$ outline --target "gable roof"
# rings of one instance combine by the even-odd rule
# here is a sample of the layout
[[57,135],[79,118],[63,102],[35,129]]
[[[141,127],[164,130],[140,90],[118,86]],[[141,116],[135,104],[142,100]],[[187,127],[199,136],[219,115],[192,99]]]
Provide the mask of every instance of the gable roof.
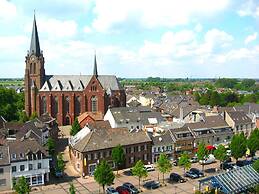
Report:
[[252,121],[244,112],[238,111],[234,111],[232,112],[227,112],[227,113],[234,122],[239,125],[240,124],[248,124],[252,123]]
[[[45,77],[45,81],[40,91],[83,91],[84,89],[89,83],[92,77],[92,75],[48,75]],[[97,79],[98,79],[100,83],[105,90],[111,89],[112,90],[121,90],[123,89],[115,75],[98,75]]]
[[110,128],[108,129],[94,129],[89,132],[86,136],[72,146],[75,149],[81,152],[86,152],[90,151],[99,150],[116,147],[119,144],[123,146],[125,145],[129,145],[142,143],[147,142],[151,142],[151,140],[147,134],[143,131],[136,132],[132,133],[129,132],[127,128]]
[[82,113],[82,114],[78,116],[78,122],[81,123],[85,118],[89,116],[90,117],[94,120],[96,121],[103,120],[103,114],[100,112],[86,112]]
[[159,135],[157,135],[155,136],[150,134],[150,138],[152,139],[153,145],[162,145],[171,144],[173,141],[172,135],[170,131],[171,130],[166,130],[163,134]]

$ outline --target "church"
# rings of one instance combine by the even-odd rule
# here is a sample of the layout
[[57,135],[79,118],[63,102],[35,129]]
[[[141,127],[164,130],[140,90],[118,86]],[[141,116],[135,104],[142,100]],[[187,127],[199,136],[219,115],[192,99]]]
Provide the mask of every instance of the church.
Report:
[[94,56],[93,73],[92,75],[46,75],[44,65],[45,62],[43,52],[40,48],[40,45],[35,16],[34,17],[30,48],[25,58],[26,67],[25,70],[25,111],[28,116],[36,112],[38,116],[47,113],[56,119],[59,125],[68,125],[72,124],[77,116],[84,112],[100,112],[104,115],[109,107],[118,107],[126,105],[126,96],[124,88],[120,84],[115,75],[98,75],[96,56]]

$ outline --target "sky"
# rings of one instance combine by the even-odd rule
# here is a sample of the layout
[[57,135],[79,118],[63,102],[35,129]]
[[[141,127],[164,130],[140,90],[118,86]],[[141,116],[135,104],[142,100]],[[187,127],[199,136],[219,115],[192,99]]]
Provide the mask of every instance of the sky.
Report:
[[32,28],[34,9],[35,11],[41,49],[45,58],[45,68],[46,74],[62,74],[67,75],[92,74],[94,61],[94,55],[96,51],[99,74],[110,74],[130,78],[157,76],[163,78],[213,78],[226,77],[259,78],[259,0],[135,0],[23,0],[0,0],[0,78],[20,78],[24,76],[25,68],[25,57],[29,48]]

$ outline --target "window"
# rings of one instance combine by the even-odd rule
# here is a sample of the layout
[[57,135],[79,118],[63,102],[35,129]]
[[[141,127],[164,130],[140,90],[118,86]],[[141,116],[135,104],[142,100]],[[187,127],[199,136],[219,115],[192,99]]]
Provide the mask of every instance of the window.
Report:
[[80,96],[76,96],[75,101],[75,116],[79,116],[81,112],[81,97]]
[[144,148],[144,150],[147,150],[147,145],[145,143]]
[[37,178],[38,180],[38,184],[42,184],[43,183],[42,180],[42,176],[40,174]]
[[158,147],[158,152],[162,151],[161,150],[161,147]]
[[153,150],[153,152],[156,152],[156,147],[154,147]]
[[100,152],[100,158],[103,158],[103,152]]
[[6,184],[6,179],[0,179],[0,186],[5,186]]
[[147,154],[144,154],[144,160],[147,160]]
[[78,160],[80,156],[78,152],[77,155]]
[[12,172],[16,172],[17,171],[16,166],[12,166]]
[[110,151],[107,151],[106,153],[106,157],[109,157],[110,155]]
[[25,170],[25,166],[24,165],[20,165],[20,171],[24,171]]
[[96,85],[92,85],[91,87],[91,91],[97,91],[97,89]]
[[46,96],[42,96],[41,99],[41,114],[43,114],[47,112],[47,107]]
[[14,152],[12,155],[12,159],[16,159],[16,154]]
[[20,153],[20,158],[24,158],[25,157],[24,153]]
[[138,152],[142,151],[141,150],[141,146],[138,146]]
[[218,136],[216,141],[220,141],[220,138]]
[[97,159],[98,155],[97,157],[97,153],[94,153],[94,159]]
[[29,170],[33,170],[33,164],[29,164]]
[[80,164],[78,162],[77,164],[77,168],[79,169],[80,168]]
[[68,96],[65,96],[64,105],[64,111],[65,115],[67,113],[69,113],[69,106],[70,100]]
[[0,174],[3,174],[4,173],[4,169],[2,168],[0,168]]
[[131,147],[131,153],[135,152],[134,151],[134,147]]
[[88,154],[88,160],[91,160],[91,154]]
[[52,103],[53,113],[53,115],[56,119],[58,112],[58,97],[56,96],[54,96],[52,100],[53,105]]
[[91,99],[91,106],[92,112],[96,112],[97,110],[98,104],[98,100],[96,96],[92,96]]
[[3,159],[3,153],[1,151],[0,155],[0,159]]
[[130,163],[134,163],[134,157],[132,157],[134,156],[130,157]]
[[39,164],[37,165],[38,169],[41,169],[42,168],[41,163],[37,163]]

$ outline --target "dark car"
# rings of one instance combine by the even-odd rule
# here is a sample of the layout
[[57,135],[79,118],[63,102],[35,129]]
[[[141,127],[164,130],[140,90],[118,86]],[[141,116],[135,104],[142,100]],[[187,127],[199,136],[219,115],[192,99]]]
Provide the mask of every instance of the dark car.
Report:
[[126,170],[122,173],[127,176],[132,176],[133,174],[132,173],[132,169],[128,169],[130,170]]
[[118,190],[117,192],[113,187],[108,187],[106,190],[106,194],[119,194]]
[[225,162],[220,165],[221,169],[226,170],[232,170],[234,168],[232,164],[230,163]]
[[120,192],[118,193],[121,194],[130,194],[130,193],[125,187],[121,186],[120,186],[116,188],[116,191]]
[[191,179],[199,178],[199,175],[198,175],[192,171],[188,171],[183,175],[186,177],[193,178]]
[[185,173],[186,176],[192,178],[196,178],[205,176],[203,175],[205,174],[198,169],[196,168],[191,168],[190,170]]
[[132,184],[128,182],[126,184],[125,182],[122,186],[126,188],[130,193],[131,194],[135,194],[139,193],[138,189]]
[[186,182],[186,180],[178,174],[176,173],[171,173],[169,179],[170,182],[180,182],[181,183]]
[[147,189],[156,189],[160,187],[160,183],[157,181],[151,180],[153,181],[149,181],[144,184],[143,187]]
[[241,167],[252,164],[252,161],[250,160],[238,160],[236,163],[237,166],[240,167]]

